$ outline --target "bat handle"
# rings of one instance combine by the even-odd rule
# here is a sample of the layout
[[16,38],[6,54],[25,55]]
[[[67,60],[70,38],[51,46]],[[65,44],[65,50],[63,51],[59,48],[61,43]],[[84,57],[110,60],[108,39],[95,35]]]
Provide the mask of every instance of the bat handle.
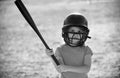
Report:
[[60,64],[54,55],[51,55],[52,59],[54,60],[58,67],[59,64],[60,66]]
[[[51,57],[55,62],[57,65],[61,65],[60,64],[54,55],[51,55]],[[43,43],[47,49],[51,50],[47,44],[44,40],[43,38],[41,39]]]
[[[55,54],[51,55],[52,60],[53,59],[57,66],[60,65],[60,64],[54,55]],[[50,50],[52,50],[48,47],[45,47]]]

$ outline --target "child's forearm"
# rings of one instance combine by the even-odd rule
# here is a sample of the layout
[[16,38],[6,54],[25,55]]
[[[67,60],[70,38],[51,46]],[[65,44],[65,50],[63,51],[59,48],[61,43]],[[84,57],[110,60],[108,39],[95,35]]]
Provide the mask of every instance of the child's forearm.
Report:
[[[60,73],[61,73],[57,67],[58,67],[58,66],[52,58],[51,59],[53,64],[56,70]],[[64,64],[64,63],[60,57],[58,58],[57,59],[60,64]]]
[[77,67],[73,66],[66,66],[66,69],[71,72],[82,73],[88,73],[90,69],[90,66],[85,65],[83,66],[77,66],[79,67],[75,66]]

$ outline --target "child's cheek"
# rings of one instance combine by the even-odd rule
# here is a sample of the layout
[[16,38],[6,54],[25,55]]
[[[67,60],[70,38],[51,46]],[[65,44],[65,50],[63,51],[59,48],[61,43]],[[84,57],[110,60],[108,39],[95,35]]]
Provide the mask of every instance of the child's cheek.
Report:
[[68,36],[70,38],[72,38],[73,34],[69,33]]

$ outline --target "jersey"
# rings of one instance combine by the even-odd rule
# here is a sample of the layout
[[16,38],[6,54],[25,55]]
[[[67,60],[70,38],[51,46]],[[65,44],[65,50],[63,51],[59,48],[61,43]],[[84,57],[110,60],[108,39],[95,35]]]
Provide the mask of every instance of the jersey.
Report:
[[[63,45],[57,48],[55,54],[56,57],[61,57],[62,60],[65,65],[76,66],[80,66],[84,65],[84,59],[85,55],[90,54],[92,55],[93,54],[91,49],[87,46],[79,47],[71,47],[65,44],[66,45]],[[65,72],[61,73],[61,78],[88,78],[87,74],[86,73],[82,73],[68,72]]]

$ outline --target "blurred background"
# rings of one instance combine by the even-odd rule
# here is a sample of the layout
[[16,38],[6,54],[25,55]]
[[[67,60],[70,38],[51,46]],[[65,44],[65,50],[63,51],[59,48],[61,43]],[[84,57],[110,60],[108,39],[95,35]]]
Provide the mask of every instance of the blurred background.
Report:
[[[63,22],[66,16],[70,13],[75,12],[79,12],[83,14],[87,18],[89,23],[90,35],[93,39],[88,39],[86,43],[88,45],[92,48],[94,55],[93,53],[92,60],[92,66],[90,72],[88,73],[89,77],[90,78],[120,78],[120,24],[120,1],[118,0],[22,0],[23,2],[26,6],[34,20],[39,30],[45,39],[49,46],[55,50],[56,48],[57,47],[63,43],[63,40],[61,36],[61,29],[63,25]],[[60,74],[56,71],[50,59],[45,53],[45,48],[41,41],[36,34],[23,17],[14,3],[15,0],[0,0],[0,78],[59,78]]]

